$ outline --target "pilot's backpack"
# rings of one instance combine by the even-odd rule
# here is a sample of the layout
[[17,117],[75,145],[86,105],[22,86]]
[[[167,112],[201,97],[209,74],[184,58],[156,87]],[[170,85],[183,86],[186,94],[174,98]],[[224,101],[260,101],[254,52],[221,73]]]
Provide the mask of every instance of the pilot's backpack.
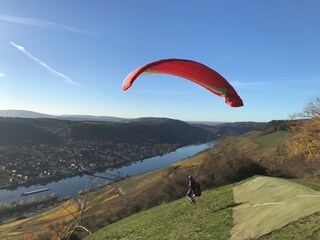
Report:
[[194,191],[193,189],[194,195],[198,197],[199,196],[201,196],[201,187],[199,183],[195,181],[194,182]]

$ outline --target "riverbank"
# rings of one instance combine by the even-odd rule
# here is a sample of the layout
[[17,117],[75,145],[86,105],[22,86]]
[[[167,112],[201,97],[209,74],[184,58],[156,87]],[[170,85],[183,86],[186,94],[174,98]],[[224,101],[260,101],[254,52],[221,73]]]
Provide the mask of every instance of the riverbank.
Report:
[[18,186],[14,188],[0,190],[0,202],[14,201],[18,202],[22,199],[18,195],[22,192],[32,191],[41,188],[49,188],[50,191],[43,193],[38,193],[34,196],[40,198],[47,194],[54,192],[58,194],[60,199],[64,199],[65,197],[77,195],[79,191],[84,190],[88,186],[94,187],[100,185],[104,185],[113,181],[104,178],[114,176],[124,177],[139,174],[166,166],[174,162],[176,162],[194,155],[208,148],[214,144],[212,143],[205,144],[191,145],[179,148],[175,151],[146,159],[142,161],[136,161],[130,164],[128,164],[119,168],[107,169],[105,171],[97,172],[96,176],[101,174],[99,178],[91,176],[92,174],[79,173],[60,179],[54,178],[49,182],[45,182],[44,179],[42,184],[37,183],[30,186]]
[[[116,169],[133,164],[138,161],[142,161],[149,158],[156,156],[162,156],[171,152],[175,151],[180,148],[185,146],[178,145],[174,145],[168,145],[164,148],[156,148],[154,152],[148,152],[143,155],[137,156],[136,158],[132,158],[131,161],[108,162],[87,168],[82,168],[80,167],[75,170],[66,169],[65,173],[61,172],[55,174],[38,176],[38,177],[31,178],[26,181],[20,179],[16,177],[11,177],[4,173],[0,173],[0,189],[14,190],[20,187],[25,187],[27,188],[33,185],[37,184],[41,185],[48,184],[52,182],[56,182],[65,179],[77,176],[81,176],[94,172],[104,172],[109,169]],[[10,181],[11,178],[14,181]],[[74,164],[77,165],[82,165],[80,164]]]

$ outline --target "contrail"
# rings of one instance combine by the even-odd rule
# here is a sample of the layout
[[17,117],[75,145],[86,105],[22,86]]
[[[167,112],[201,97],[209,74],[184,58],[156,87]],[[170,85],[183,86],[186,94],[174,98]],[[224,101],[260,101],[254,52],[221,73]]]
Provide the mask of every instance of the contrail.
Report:
[[76,28],[65,25],[59,24],[52,22],[40,20],[32,18],[20,17],[11,16],[3,15],[0,14],[0,21],[8,22],[13,23],[31,26],[36,27],[51,29],[64,30],[71,32],[85,34],[92,34],[90,35],[94,34],[90,32],[77,29]]
[[10,42],[11,44],[20,51],[36,62],[49,71],[62,78],[67,82],[78,86],[82,86],[81,85],[74,81],[72,79],[65,75],[55,70],[50,67],[45,63],[35,57],[30,53],[22,46],[18,45],[11,41]]

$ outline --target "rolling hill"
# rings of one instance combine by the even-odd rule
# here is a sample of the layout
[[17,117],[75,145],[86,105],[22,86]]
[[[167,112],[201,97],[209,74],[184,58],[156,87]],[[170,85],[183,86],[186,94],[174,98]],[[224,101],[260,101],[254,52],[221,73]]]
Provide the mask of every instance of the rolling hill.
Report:
[[[84,220],[80,223],[92,232],[91,236],[81,230],[71,236],[75,239],[87,235],[86,239],[235,239],[320,239],[320,220],[320,181],[307,179],[285,179],[260,176],[254,176],[238,182],[214,188],[204,188],[203,195],[197,199],[196,205],[192,205],[183,197],[185,193],[185,175],[193,173],[213,157],[209,150],[167,167],[136,176],[128,178],[110,185],[91,190],[89,193],[72,198],[43,213],[27,216],[23,219],[4,224],[0,228],[0,236],[10,239],[18,239],[27,235],[46,239],[52,232],[65,231],[68,226],[81,216]],[[267,168],[272,167],[272,159],[278,146],[287,136],[286,129],[282,127],[276,127],[274,122],[267,126],[233,138],[232,146],[242,150],[248,157],[259,158],[257,162]],[[79,210],[79,203],[86,198],[86,207],[83,213]],[[180,196],[173,201],[169,198],[174,193]],[[204,171],[199,178],[203,182]],[[167,120],[157,119],[160,123]]]
[[114,122],[120,122],[128,120],[129,119],[120,118],[116,117],[104,116],[81,115],[53,115],[40,113],[32,111],[22,110],[0,110],[0,117],[21,118],[37,118],[58,119],[62,120],[79,121],[93,121]]
[[183,121],[164,118],[142,118],[124,122],[80,121],[61,120],[52,118],[32,118],[4,117],[0,119],[0,129],[2,134],[0,136],[0,144],[5,145],[38,144],[60,144],[61,142],[80,141],[86,140],[89,141],[95,140],[102,141],[112,141],[122,143],[126,143],[148,141],[158,143],[178,143],[182,145],[206,141],[208,137],[208,131],[212,132],[209,138],[215,139],[223,135],[237,135],[260,127],[264,123],[237,123],[212,127],[208,127],[203,125],[193,125]]

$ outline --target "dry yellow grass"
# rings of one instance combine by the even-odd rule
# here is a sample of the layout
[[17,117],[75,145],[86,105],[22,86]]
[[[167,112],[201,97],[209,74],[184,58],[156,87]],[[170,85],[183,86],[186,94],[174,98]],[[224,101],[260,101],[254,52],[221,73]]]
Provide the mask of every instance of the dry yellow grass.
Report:
[[5,224],[4,224],[0,226],[0,231],[4,231],[4,230],[12,228],[24,222],[28,221],[28,219],[21,219],[23,220],[19,220]]
[[[62,222],[67,222],[73,219],[74,217],[72,214],[76,215],[79,214],[78,209],[78,203],[74,200],[69,200],[54,208],[38,215],[34,217],[13,222],[1,225],[0,230],[2,233],[1,238],[8,239],[18,239],[25,233],[16,231],[13,229],[19,225],[19,224],[24,223],[30,226],[36,223],[40,226],[46,222],[50,222],[52,224]],[[92,204],[98,200],[100,204],[104,204],[109,201],[118,197],[119,196],[115,188],[111,188],[106,191],[102,191],[101,193],[92,195],[94,201]],[[43,229],[38,229],[32,228],[37,233],[43,231]],[[85,210],[90,210],[90,205],[89,207]],[[100,200],[106,198],[102,201]],[[12,232],[8,231],[12,230]]]
[[64,216],[66,216],[62,219],[66,220],[69,220],[73,217],[72,216],[69,212],[73,213],[77,212],[78,208],[78,204],[73,201],[70,200],[58,207],[50,210],[41,214],[37,220],[38,221],[52,220],[56,219],[61,218]]
[[200,153],[192,157],[187,158],[182,161],[176,162],[170,165],[173,166],[182,166],[187,167],[198,166],[205,157],[207,153],[205,152],[201,152],[203,153]]
[[21,232],[10,232],[6,233],[6,236],[7,238],[11,236],[21,235],[23,233]]
[[166,167],[165,169],[160,169],[153,171],[140,175],[135,176],[124,180],[121,184],[117,185],[119,186],[127,193],[134,191],[139,188],[142,188],[156,180],[162,177],[165,172]]
[[105,191],[100,191],[96,193],[96,192],[89,193],[88,198],[88,200],[93,201],[98,202],[102,199],[105,199],[110,197],[110,195],[118,195],[115,193],[117,193],[116,189],[113,187],[114,188],[110,188]]
[[118,197],[119,197],[118,193],[117,195],[109,196],[111,197],[107,198],[100,203],[105,203],[109,201]]

